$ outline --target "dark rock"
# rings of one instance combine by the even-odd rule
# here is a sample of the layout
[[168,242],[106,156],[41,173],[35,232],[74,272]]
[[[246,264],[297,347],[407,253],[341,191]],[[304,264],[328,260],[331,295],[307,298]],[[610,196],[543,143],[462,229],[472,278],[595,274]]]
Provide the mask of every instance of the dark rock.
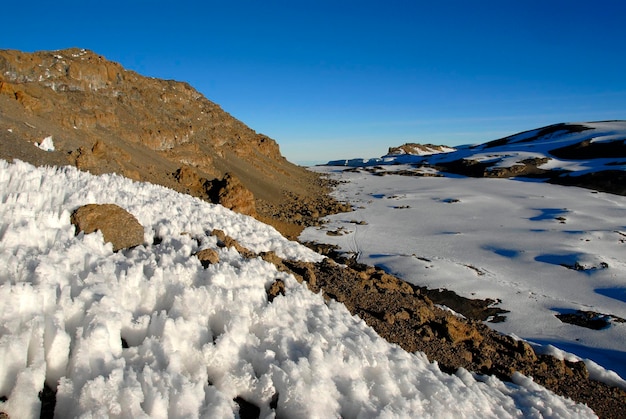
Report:
[[[48,385],[44,385],[44,388],[40,392],[38,396],[41,402],[40,419],[50,419],[54,418],[54,412],[56,404],[56,390],[52,389]],[[8,418],[8,414],[6,417]],[[1,415],[0,419],[2,419]]]
[[279,295],[285,295],[285,285],[283,281],[279,279],[277,279],[270,287],[268,291],[267,290],[268,298],[269,302],[271,302]]
[[591,311],[577,310],[574,312],[569,312],[557,314],[556,317],[563,322],[595,330],[600,330],[609,327],[612,321],[620,323],[626,322],[626,319],[611,315],[603,314]]
[[242,398],[239,396],[234,399],[235,403],[239,406],[239,419],[255,419],[259,418],[260,414],[260,408],[254,404]]

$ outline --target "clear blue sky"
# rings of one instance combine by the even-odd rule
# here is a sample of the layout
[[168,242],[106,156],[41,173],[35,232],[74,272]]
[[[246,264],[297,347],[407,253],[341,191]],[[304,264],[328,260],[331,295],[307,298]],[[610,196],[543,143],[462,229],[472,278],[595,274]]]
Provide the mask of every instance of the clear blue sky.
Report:
[[342,0],[240,1],[58,1],[11,1],[1,7],[0,48],[34,51],[78,47],[90,49],[144,75],[185,81],[252,128],[277,140],[285,157],[294,162],[323,161],[344,158],[381,156],[392,146],[408,142],[427,142],[451,145],[482,142],[557,122],[626,119],[626,1],[528,0],[472,1],[346,1]]

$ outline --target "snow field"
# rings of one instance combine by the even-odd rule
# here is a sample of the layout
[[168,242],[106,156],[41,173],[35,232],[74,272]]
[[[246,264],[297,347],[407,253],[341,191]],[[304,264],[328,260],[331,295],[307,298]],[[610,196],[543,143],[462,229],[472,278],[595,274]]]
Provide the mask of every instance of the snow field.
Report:
[[[553,345],[584,359],[594,377],[625,388],[626,364],[626,323],[613,322],[605,329],[593,330],[561,322],[555,315],[562,312],[584,310],[613,315],[626,319],[626,241],[626,198],[585,189],[506,179],[478,179],[459,177],[439,177],[375,176],[366,172],[346,172],[336,167],[317,167],[317,171],[326,172],[341,181],[335,192],[337,198],[352,203],[356,211],[329,216],[322,228],[307,228],[300,237],[301,240],[337,244],[345,251],[359,254],[359,262],[379,266],[407,281],[420,286],[450,289],[465,297],[500,299],[499,307],[510,311],[505,322],[488,324],[494,329],[543,345]],[[344,234],[331,237],[325,233],[340,229]],[[410,169],[399,164],[393,170]],[[581,270],[571,269],[577,262]]]
[[[514,385],[489,377],[475,377],[462,369],[455,375],[444,374],[421,354],[410,354],[384,340],[340,304],[322,298],[260,258],[246,259],[233,249],[219,248],[210,231],[219,228],[253,251],[273,251],[283,258],[316,261],[322,257],[294,242],[288,241],[273,229],[253,219],[158,186],[134,182],[116,175],[94,176],[69,168],[36,168],[25,163],[0,161],[0,384],[0,395],[7,397],[0,408],[14,418],[39,417],[40,404],[38,394],[44,384],[57,389],[56,417],[180,418],[199,417],[232,417],[239,409],[233,399],[239,396],[261,408],[261,417],[359,417],[594,417],[590,409],[559,397],[519,375]],[[99,233],[75,235],[69,217],[74,208],[89,203],[114,203],[133,213],[145,228],[145,245],[115,253]],[[205,269],[192,253],[207,246],[218,250],[220,262]],[[278,277],[286,283],[286,294],[268,302],[266,290]],[[277,395],[277,410],[269,407]]]

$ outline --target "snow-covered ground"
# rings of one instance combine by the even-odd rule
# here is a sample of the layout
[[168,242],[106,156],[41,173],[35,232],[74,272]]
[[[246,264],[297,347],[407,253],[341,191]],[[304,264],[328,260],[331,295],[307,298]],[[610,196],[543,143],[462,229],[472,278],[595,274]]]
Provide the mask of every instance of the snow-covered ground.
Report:
[[[596,363],[626,378],[626,324],[615,321],[602,330],[594,330],[561,322],[555,315],[580,310],[591,311],[626,319],[626,197],[577,188],[508,179],[479,179],[457,176],[435,177],[411,177],[396,175],[376,176],[364,170],[344,171],[345,167],[328,167],[314,168],[342,181],[335,192],[335,196],[354,205],[356,211],[327,217],[328,223],[319,228],[309,228],[299,237],[303,240],[337,244],[345,251],[357,254],[359,262],[379,266],[416,285],[450,289],[465,297],[499,299],[501,308],[510,310],[504,323],[488,323],[494,329],[543,345],[539,350],[557,353],[556,347],[584,359],[595,376],[626,388],[626,383],[614,373],[600,372]],[[398,171],[412,169],[406,165],[382,166],[379,171]],[[327,235],[330,230],[340,235]]]
[[[210,231],[219,228],[255,252],[272,250],[284,258],[314,261],[321,257],[252,219],[158,186],[138,183],[113,175],[95,177],[72,168],[36,168],[27,164],[0,162],[0,396],[8,398],[0,407],[13,418],[39,417],[38,393],[46,383],[57,390],[56,417],[182,418],[203,417],[232,417],[239,408],[233,399],[240,397],[260,407],[262,417],[516,417],[593,417],[589,409],[556,396],[518,374],[513,385],[459,370],[456,375],[444,374],[421,354],[410,354],[378,337],[375,332],[338,303],[328,302],[260,258],[245,259],[233,249],[220,249]],[[610,304],[622,291],[610,274],[623,272],[623,265],[614,259],[614,245],[610,225],[622,210],[615,198],[600,194],[567,214],[568,220],[597,224],[604,215],[604,228],[581,233],[567,232],[547,220],[508,222],[520,235],[520,241],[508,242],[480,238],[487,223],[480,220],[495,212],[476,214],[474,224],[446,216],[445,210],[474,204],[485,210],[491,200],[503,206],[503,199],[481,198],[457,187],[448,197],[432,182],[426,205],[439,211],[433,222],[422,213],[432,239],[394,233],[404,251],[433,257],[432,279],[444,286],[443,276],[467,274],[457,263],[470,262],[489,272],[479,279],[465,275],[466,281],[482,285],[471,292],[492,296],[492,283],[508,305],[509,288],[520,292],[519,299],[541,310],[556,287],[550,281],[560,279],[552,262],[572,249],[547,247],[538,262],[525,246],[529,239],[525,223],[535,223],[538,237],[582,238],[601,245],[610,269],[592,274],[575,274],[566,288],[589,289],[579,284],[586,281],[605,291],[593,297],[592,305],[618,313],[619,304]],[[99,233],[76,236],[69,216],[78,206],[90,203],[114,203],[133,213],[145,228],[145,245],[115,253]],[[396,201],[363,193],[363,204],[371,209],[351,214],[369,218],[369,229],[358,230],[352,243],[366,258],[401,270],[410,256],[394,255],[401,246],[393,246],[391,225],[376,223],[384,213],[378,203],[396,204],[418,198],[414,188],[395,184]],[[545,293],[531,284],[511,281],[504,274],[521,272],[512,262],[519,258],[541,266],[552,274],[545,278]],[[441,236],[469,237],[467,258],[457,258]],[[204,247],[219,250],[220,262],[205,269],[192,253]],[[266,290],[278,277],[286,282],[286,294],[268,302]],[[552,205],[534,194],[539,210],[518,209],[524,217],[536,217]],[[577,293],[562,288],[557,307],[567,307]],[[482,252],[502,258],[503,273],[485,258],[473,258]],[[610,330],[600,332],[601,342],[620,335]],[[389,250],[375,250],[368,247],[379,242],[391,246]],[[594,200],[603,200],[605,209],[596,214]],[[462,199],[458,204],[443,203],[447,197]],[[493,248],[468,249],[486,242]],[[527,269],[524,276],[539,276]],[[590,345],[585,335],[580,345]],[[576,248],[582,253],[587,241]],[[545,321],[550,330],[560,329]],[[595,252],[587,261],[595,263]]]

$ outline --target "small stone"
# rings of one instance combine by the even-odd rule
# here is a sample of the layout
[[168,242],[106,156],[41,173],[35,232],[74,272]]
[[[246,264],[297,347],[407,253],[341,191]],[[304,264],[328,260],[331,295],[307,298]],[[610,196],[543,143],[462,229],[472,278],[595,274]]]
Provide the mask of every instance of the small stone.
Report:
[[210,265],[219,263],[219,256],[217,252],[213,249],[208,248],[198,251],[195,256],[200,260],[201,264],[206,268]]
[[397,320],[408,320],[412,317],[411,316],[407,311],[403,310],[402,310],[395,314],[396,321]]
[[283,281],[279,279],[277,279],[270,287],[267,293],[268,295],[268,300],[272,303],[273,299],[279,295],[285,295],[285,285]]

